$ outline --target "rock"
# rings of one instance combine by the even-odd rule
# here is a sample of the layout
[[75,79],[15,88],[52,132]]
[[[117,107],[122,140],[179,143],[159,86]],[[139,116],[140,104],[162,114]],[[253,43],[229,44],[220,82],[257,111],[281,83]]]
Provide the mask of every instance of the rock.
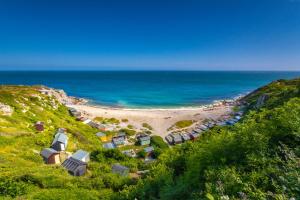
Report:
[[[54,97],[59,103],[67,105],[78,104],[84,104],[88,101],[82,98],[78,98],[70,96],[67,95],[64,91],[65,90],[61,90],[50,88],[44,87],[40,89],[39,88],[39,92],[50,97]],[[53,105],[52,105],[56,110],[58,106],[57,103],[54,102],[55,106]]]
[[8,116],[11,116],[13,112],[13,109],[8,105],[4,104],[0,102],[0,114]]

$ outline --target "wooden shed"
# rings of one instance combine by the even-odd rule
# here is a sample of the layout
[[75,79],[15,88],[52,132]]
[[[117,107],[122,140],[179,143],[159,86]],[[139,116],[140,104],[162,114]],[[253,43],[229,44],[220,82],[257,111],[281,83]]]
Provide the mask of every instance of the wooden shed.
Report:
[[51,148],[46,148],[41,151],[41,155],[43,158],[46,164],[58,164],[60,163],[60,159],[59,152],[58,152],[55,150]]

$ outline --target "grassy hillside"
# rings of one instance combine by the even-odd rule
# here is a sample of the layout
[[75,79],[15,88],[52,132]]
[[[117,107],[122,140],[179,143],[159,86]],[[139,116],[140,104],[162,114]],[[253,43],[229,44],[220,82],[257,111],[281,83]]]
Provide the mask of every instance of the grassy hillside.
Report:
[[[120,190],[125,184],[130,185],[132,180],[128,178],[121,178],[115,175],[111,174],[111,164],[116,162],[123,163],[135,170],[139,164],[139,161],[127,158],[118,151],[113,151],[109,152],[102,150],[100,141],[95,135],[97,130],[77,121],[69,115],[67,108],[55,99],[42,94],[38,91],[39,87],[13,86],[0,86],[0,103],[10,106],[14,110],[11,116],[0,114],[0,199],[5,198],[9,199],[17,196],[23,199],[108,199],[113,190]],[[62,127],[67,129],[69,140],[67,151],[73,152],[79,149],[83,149],[92,153],[94,157],[93,161],[89,163],[88,173],[82,177],[74,177],[70,175],[60,166],[46,165],[39,154],[42,148],[49,147],[58,127]],[[37,132],[33,126],[36,121],[41,121],[45,122],[45,130],[42,132]]]
[[[160,155],[158,164],[153,167],[150,175],[135,186],[130,187],[119,194],[115,199],[133,199],[137,197],[141,199],[166,199],[170,200],[191,199],[223,199],[300,199],[300,128],[300,78],[289,81],[280,80],[261,88],[244,98],[248,103],[249,111],[241,122],[229,127],[217,127],[207,132],[196,142],[183,144],[167,151]],[[262,94],[269,95],[258,108],[255,105]]]
[[[76,120],[69,115],[67,108],[52,98],[38,92],[39,87],[13,86],[0,86],[0,103],[10,106],[14,110],[11,116],[0,113],[0,199],[136,199],[165,199],[169,200],[192,199],[288,199],[300,199],[300,167],[300,79],[287,81],[283,80],[274,82],[250,94],[243,99],[248,105],[246,114],[242,120],[234,126],[216,127],[206,132],[195,142],[188,142],[173,148],[162,148],[157,162],[152,165],[144,165],[140,160],[127,157],[117,150],[102,150],[100,141],[94,134],[98,131]],[[67,150],[72,152],[80,148],[91,152],[91,161],[88,166],[88,173],[82,177],[74,177],[68,174],[62,167],[44,164],[39,154],[40,150],[50,145],[56,130],[60,127],[67,128],[70,143]],[[130,167],[131,171],[151,169],[149,174],[141,179],[135,179],[128,177],[121,177],[111,173],[111,164],[117,162]],[[45,129],[42,133],[35,131],[33,124],[37,121],[45,121]],[[155,145],[161,146],[161,140],[153,138]]]

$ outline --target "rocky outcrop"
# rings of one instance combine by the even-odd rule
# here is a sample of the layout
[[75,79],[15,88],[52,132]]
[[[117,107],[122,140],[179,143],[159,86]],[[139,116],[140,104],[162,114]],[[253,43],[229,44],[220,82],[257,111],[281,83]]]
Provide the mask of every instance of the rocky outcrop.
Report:
[[88,101],[82,98],[80,98],[72,97],[67,95],[64,90],[60,90],[46,87],[43,87],[38,91],[45,95],[52,97],[53,97],[59,101],[61,103],[65,105],[79,104],[83,104],[87,102]]

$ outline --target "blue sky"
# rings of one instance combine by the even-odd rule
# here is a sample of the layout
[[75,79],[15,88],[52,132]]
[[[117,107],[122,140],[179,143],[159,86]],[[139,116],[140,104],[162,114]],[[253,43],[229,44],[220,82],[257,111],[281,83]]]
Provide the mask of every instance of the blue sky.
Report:
[[98,0],[0,0],[0,70],[45,70],[49,69],[92,70],[300,70],[300,0],[171,0],[110,0],[104,1]]

